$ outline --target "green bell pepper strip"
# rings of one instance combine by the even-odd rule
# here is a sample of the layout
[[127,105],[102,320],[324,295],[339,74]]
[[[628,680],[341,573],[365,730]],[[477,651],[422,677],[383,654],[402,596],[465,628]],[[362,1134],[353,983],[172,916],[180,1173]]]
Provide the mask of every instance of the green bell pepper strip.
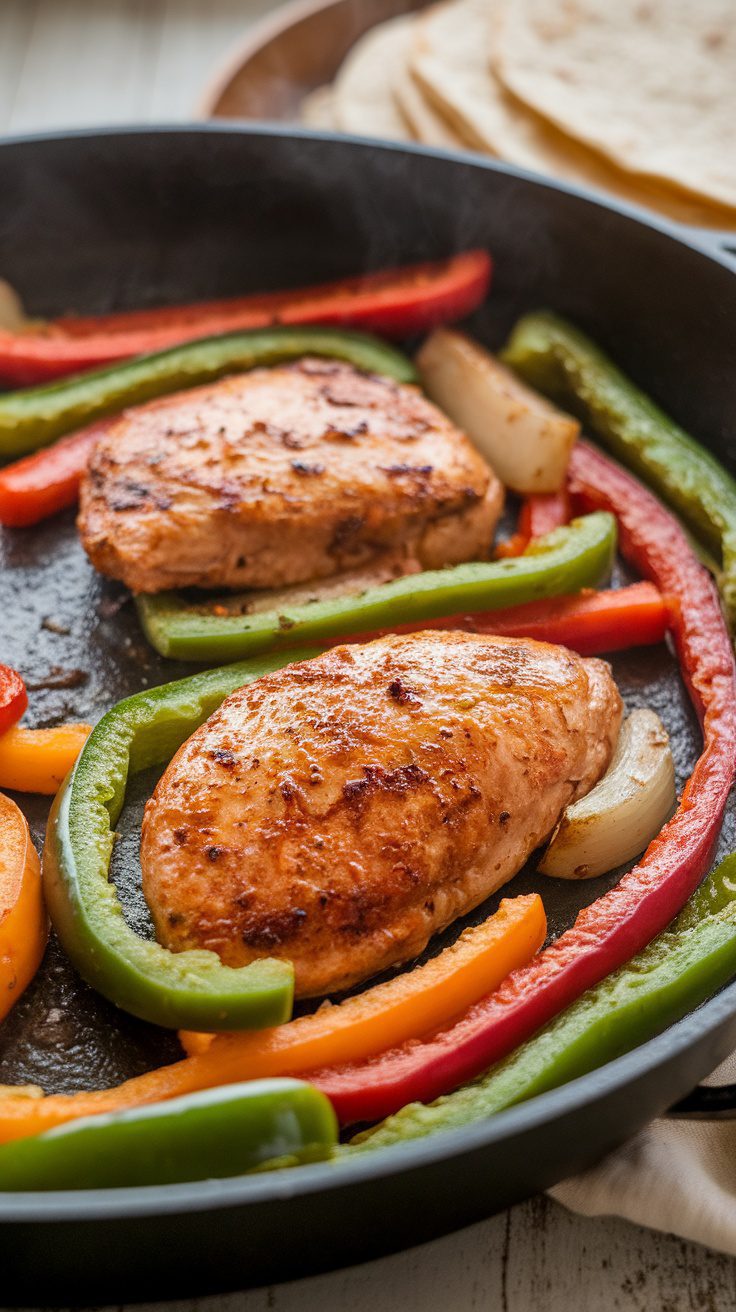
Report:
[[501,357],[529,383],[575,411],[605,446],[677,510],[705,547],[718,556],[723,565],[718,584],[731,628],[736,628],[736,481],[706,449],[691,437],[642,392],[578,329],[551,313],[541,312],[524,316],[515,327]]
[[297,652],[209,671],[131,696],[108,711],[93,730],[51,810],[43,857],[44,891],[51,920],[68,956],[85,981],[125,1011],[164,1027],[218,1030],[269,1027],[289,1020],[293,997],[293,966],[283,960],[261,959],[239,968],[225,967],[214,952],[197,949],[174,953],[154,942],[141,939],[127,924],[108,871],[116,824],[122,809],[129,775],[168,761],[181,744],[234,690],[289,661],[308,658],[313,652]]
[[469,1124],[577,1078],[647,1041],[703,1002],[736,975],[736,855],[726,858],[701,885],[669,928],[627,964],[585,994],[546,1027],[476,1081],[430,1104],[412,1103],[351,1141],[349,1154],[403,1142],[441,1130]]
[[255,1081],[191,1094],[161,1104],[85,1118],[0,1147],[0,1192],[137,1187],[237,1176],[271,1164],[311,1162],[328,1156],[337,1140],[337,1122],[329,1101],[314,1086],[287,1078]]
[[595,512],[532,542],[523,556],[492,562],[474,562],[402,577],[353,595],[243,615],[216,615],[185,604],[177,594],[142,595],[137,598],[139,616],[148,640],[160,654],[185,661],[227,660],[305,642],[317,641],[460,613],[492,610],[596,586],[610,571],[616,547],[616,519],[606,512]]
[[105,368],[39,387],[0,395],[0,458],[22,456],[93,420],[160,396],[216,380],[223,376],[310,355],[340,359],[364,371],[386,375],[402,383],[418,381],[413,365],[403,353],[368,334],[327,328],[277,326],[199,339]]

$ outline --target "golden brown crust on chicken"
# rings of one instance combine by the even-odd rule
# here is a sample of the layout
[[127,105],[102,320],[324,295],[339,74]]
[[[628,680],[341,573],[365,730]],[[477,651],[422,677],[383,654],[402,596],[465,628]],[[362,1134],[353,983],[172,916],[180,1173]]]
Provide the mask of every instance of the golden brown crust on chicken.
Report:
[[141,851],[144,887],[160,941],[173,949],[210,948],[231,965],[270,955],[293,959],[300,996],[340,990],[420,953],[433,933],[474,907],[513,875],[553,829],[565,805],[591,788],[608,764],[620,724],[621,700],[606,664],[548,644],[451,632],[428,632],[333,649],[320,657],[275,672],[234,693],[176,754],[145,809]]
[[385,552],[400,550],[406,560],[431,568],[487,555],[503,498],[501,485],[463,434],[414,387],[363,373],[341,362],[305,358],[294,364],[258,370],[132,409],[111,425],[99,441],[82,484],[79,527],[84,547],[96,567],[141,593],[185,586],[264,588],[321,578],[368,563]]

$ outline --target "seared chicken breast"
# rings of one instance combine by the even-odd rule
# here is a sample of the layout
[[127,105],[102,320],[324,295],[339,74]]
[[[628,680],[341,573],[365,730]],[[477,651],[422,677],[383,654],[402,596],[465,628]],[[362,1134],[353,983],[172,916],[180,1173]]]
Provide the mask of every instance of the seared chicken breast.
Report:
[[323,578],[398,551],[407,565],[431,568],[487,555],[502,503],[502,486],[463,434],[414,387],[364,373],[340,362],[307,358],[293,364],[256,370],[130,410],[113,423],[100,439],[82,483],[79,528],[84,547],[95,567],[141,593],[187,586],[266,588]]
[[421,952],[432,934],[476,906],[518,871],[532,851],[551,834],[565,806],[588,791],[607,767],[619,730],[622,704],[607,664],[535,641],[435,631],[338,647],[314,659],[282,668],[233,693],[177,752],[146,807],[142,832],[143,885],[160,942],[173,949],[210,948],[231,966],[269,955],[293,960],[299,996],[338,991]]

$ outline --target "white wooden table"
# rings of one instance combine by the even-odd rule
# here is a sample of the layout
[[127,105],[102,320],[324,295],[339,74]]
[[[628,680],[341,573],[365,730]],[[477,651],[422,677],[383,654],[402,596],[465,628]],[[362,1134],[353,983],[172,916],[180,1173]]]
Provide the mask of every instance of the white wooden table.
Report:
[[[615,1312],[731,1312],[736,1306],[736,1261],[667,1236],[655,1234],[613,1219],[589,1220],[575,1217],[540,1197],[447,1239],[367,1266],[267,1290],[171,1305],[186,1312],[370,1312],[468,1312],[472,1309],[505,1312]],[[0,0],[0,134],[104,124],[179,120],[190,117],[204,82],[229,46],[255,18],[273,8],[275,0]],[[59,1305],[65,1302],[65,1290],[59,1289]]]

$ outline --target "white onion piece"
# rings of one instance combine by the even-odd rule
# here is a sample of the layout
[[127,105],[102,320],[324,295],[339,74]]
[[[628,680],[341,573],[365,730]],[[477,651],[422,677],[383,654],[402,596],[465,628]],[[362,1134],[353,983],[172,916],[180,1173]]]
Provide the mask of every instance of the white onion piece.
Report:
[[26,314],[20,297],[11,284],[0,278],[0,329],[17,333],[39,325],[43,321],[30,319]]
[[579,433],[580,425],[522,382],[482,346],[453,329],[439,328],[432,333],[420,350],[416,362],[427,394],[467,435],[507,487],[522,494],[555,492],[563,485],[571,449]]
[[667,733],[659,717],[652,710],[636,710],[627,718],[621,729],[616,749],[607,773],[591,791],[566,809],[538,868],[545,875],[568,879],[581,879],[595,877],[626,863],[641,854],[672,813],[676,804],[674,763]]

